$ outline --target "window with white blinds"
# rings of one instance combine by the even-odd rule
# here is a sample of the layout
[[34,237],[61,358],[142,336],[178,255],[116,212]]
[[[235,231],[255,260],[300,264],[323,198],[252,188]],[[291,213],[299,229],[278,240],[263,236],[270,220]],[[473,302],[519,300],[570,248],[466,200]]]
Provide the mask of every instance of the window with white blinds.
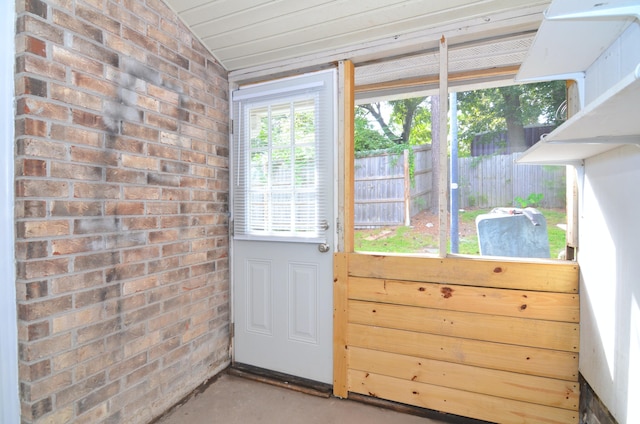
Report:
[[235,142],[233,172],[233,203],[234,237],[240,239],[278,239],[296,241],[322,241],[325,227],[327,196],[326,184],[332,183],[332,175],[327,175],[327,143],[332,143],[333,128],[326,115],[330,109],[325,103],[332,100],[330,85],[321,81],[309,81],[308,75],[304,81],[288,80],[289,84],[272,87],[266,86],[254,93],[241,90],[234,93],[234,126]]

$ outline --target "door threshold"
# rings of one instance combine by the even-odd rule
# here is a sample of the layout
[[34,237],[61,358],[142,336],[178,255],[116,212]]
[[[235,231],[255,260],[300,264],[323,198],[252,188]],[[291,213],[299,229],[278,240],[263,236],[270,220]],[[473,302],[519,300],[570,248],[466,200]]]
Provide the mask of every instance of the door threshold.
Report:
[[333,389],[331,385],[303,378],[261,368],[245,364],[237,363],[233,363],[227,370],[228,374],[245,378],[289,389],[303,393],[324,398],[328,398],[332,395]]

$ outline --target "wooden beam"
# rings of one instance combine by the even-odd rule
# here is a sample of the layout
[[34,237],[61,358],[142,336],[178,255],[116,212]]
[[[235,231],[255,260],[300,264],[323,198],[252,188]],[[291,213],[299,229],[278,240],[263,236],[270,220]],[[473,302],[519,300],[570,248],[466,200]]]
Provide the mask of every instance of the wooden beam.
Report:
[[348,396],[348,356],[347,328],[348,318],[348,257],[346,253],[336,253],[334,256],[334,271],[333,306],[334,310],[333,319],[334,336],[333,339],[333,370],[334,376],[333,392],[336,397],[345,398]]
[[439,256],[444,258],[447,254],[448,228],[448,193],[447,189],[448,175],[448,145],[447,141],[448,131],[448,49],[447,40],[443,34],[440,40],[440,55],[439,98],[440,105],[439,110],[439,143],[438,178],[438,188],[439,192],[438,199],[439,223]]
[[338,212],[342,225],[343,239],[339,246],[339,251],[348,252],[354,252],[354,221],[355,217],[354,206],[354,189],[355,179],[354,174],[355,156],[354,133],[354,119],[355,95],[354,91],[355,81],[354,64],[350,61],[340,61],[339,66],[339,100],[340,140],[339,155],[341,159],[338,164],[339,169],[338,182],[344,186],[338,188],[341,193],[338,200]]
[[[440,80],[440,75],[425,76],[385,82],[361,85],[355,87],[355,93],[369,92],[383,90],[414,87],[428,85],[436,85]],[[448,83],[469,81],[475,79],[497,77],[504,77],[515,76],[519,70],[519,66],[508,66],[510,67],[493,68],[453,73],[448,75]]]

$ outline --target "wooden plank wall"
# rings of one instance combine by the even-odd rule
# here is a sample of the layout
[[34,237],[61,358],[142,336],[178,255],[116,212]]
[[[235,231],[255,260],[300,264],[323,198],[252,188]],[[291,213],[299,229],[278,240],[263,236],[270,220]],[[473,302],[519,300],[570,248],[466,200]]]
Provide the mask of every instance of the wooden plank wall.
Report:
[[436,258],[388,256],[340,253],[336,255],[335,282],[335,394],[344,398],[353,392],[467,417],[502,423],[578,423],[579,386],[578,381],[579,314],[578,283],[578,265],[571,262],[540,262],[528,263],[470,258]]

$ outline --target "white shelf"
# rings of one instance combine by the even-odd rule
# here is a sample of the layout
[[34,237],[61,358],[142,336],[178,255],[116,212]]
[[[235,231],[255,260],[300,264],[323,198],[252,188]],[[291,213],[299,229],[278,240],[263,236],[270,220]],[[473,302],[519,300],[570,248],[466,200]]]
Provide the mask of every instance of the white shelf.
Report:
[[611,0],[606,3],[581,0],[565,0],[553,2],[547,10],[530,50],[516,77],[516,81],[536,81],[558,79],[571,79],[582,74],[619,36],[635,18],[634,14],[640,13],[640,4],[636,1]]
[[[620,36],[633,21],[640,18],[640,5],[639,1],[612,0],[605,2],[586,2],[582,0],[556,0],[549,7],[527,57],[516,77],[517,81],[538,81],[560,79],[576,79],[581,87],[585,72]],[[640,144],[640,64],[636,69],[583,108],[576,114],[529,149],[519,158],[518,163],[543,164],[580,164],[585,159],[629,143]]]
[[628,75],[548,135],[542,139],[522,155],[518,161],[520,163],[552,164],[576,164],[589,157],[628,143],[640,144],[640,64],[635,71]]

